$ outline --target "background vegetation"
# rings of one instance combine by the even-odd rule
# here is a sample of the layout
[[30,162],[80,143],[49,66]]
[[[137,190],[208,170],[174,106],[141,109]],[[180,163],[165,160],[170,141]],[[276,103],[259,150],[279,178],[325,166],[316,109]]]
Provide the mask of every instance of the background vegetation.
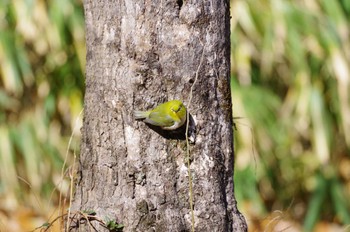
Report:
[[[40,0],[0,0],[0,7],[0,225],[1,231],[28,231],[52,219],[59,214],[65,199],[66,203],[69,195],[69,169],[63,165],[67,156],[67,164],[72,165],[74,149],[78,149],[80,122],[77,118],[82,108],[82,100],[84,88],[83,70],[85,65],[85,46],[83,8],[81,1],[61,0],[52,0],[48,1]],[[72,136],[71,147],[68,143],[74,127],[79,127]],[[63,176],[67,179],[62,182]]]
[[238,127],[236,134],[237,153],[236,168],[236,192],[241,209],[248,215],[248,222],[256,226],[258,231],[275,229],[280,230],[293,227],[299,230],[311,231],[316,225],[323,229],[326,222],[331,229],[340,228],[350,230],[350,213],[349,209],[350,189],[350,31],[350,1],[344,0],[335,1],[321,0],[273,1],[235,0],[232,4],[232,87],[233,111],[235,116],[241,116],[245,119],[236,120],[237,124],[247,124]]
[[[231,4],[232,82],[233,114],[241,119],[236,119],[236,193],[240,209],[245,215],[252,231],[288,231],[293,229],[309,231],[322,229],[326,231],[350,229],[350,160],[350,2],[346,0],[262,0],[234,0]],[[79,131],[84,87],[85,47],[82,3],[78,0],[2,0],[0,4],[0,227],[7,231],[28,231],[52,220],[63,212],[63,205],[69,205],[69,185],[75,153],[79,153]]]

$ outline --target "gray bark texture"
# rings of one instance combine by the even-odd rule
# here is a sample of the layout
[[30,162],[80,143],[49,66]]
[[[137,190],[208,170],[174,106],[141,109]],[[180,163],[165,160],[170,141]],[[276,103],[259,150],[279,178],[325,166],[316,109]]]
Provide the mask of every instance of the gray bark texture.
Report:
[[[233,168],[234,160],[232,118],[229,82],[230,68],[230,50],[229,1],[225,0],[208,1],[204,0],[191,1],[173,0],[125,0],[84,0],[85,11],[87,54],[85,106],[79,171],[71,213],[71,230],[82,231],[107,231],[97,220],[89,222],[83,220],[73,223],[78,217],[72,212],[94,212],[96,218],[113,220],[124,225],[123,231],[191,231],[191,214],[189,200],[189,187],[185,140],[167,137],[140,121],[134,120],[133,110],[148,110],[163,102],[174,99],[183,100],[196,124],[196,143],[190,145],[195,225],[195,231],[247,231],[244,218],[237,209],[233,183]],[[193,86],[192,100],[189,105],[189,96]]]

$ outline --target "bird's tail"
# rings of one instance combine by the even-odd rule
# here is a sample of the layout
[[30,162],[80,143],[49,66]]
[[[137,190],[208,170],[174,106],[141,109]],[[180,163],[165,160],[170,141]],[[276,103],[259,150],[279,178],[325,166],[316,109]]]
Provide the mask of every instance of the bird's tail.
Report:
[[148,117],[150,113],[150,111],[134,111],[134,115],[135,119],[143,119]]

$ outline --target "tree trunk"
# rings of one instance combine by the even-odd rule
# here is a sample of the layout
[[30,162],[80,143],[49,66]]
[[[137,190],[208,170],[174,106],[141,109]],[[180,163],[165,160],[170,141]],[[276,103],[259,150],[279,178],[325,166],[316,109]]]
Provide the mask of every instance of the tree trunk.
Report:
[[[212,1],[172,1],[154,0],[148,1],[84,0],[85,9],[87,53],[85,110],[80,160],[80,170],[71,211],[69,225],[72,230],[95,228],[99,231],[105,231],[98,219],[115,221],[124,225],[124,231],[191,231],[191,218],[189,184],[187,164],[186,141],[180,136],[165,136],[171,132],[164,133],[134,119],[133,110],[147,110],[167,100],[178,99],[183,101],[196,123],[196,143],[190,145],[195,231],[247,231],[244,218],[237,209],[234,193],[233,180],[233,168],[234,154],[230,91],[229,86],[230,62],[229,2],[224,0]],[[83,211],[91,223],[76,214]]]

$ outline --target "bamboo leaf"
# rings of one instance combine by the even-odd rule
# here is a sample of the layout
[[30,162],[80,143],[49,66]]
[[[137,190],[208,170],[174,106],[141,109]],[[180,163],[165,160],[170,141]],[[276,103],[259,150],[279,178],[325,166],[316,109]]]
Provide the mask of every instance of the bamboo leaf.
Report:
[[305,217],[304,224],[303,226],[305,231],[312,231],[316,223],[319,219],[323,204],[326,198],[328,181],[321,175],[319,173],[316,178],[317,182],[317,185],[314,191],[309,204],[308,206],[307,213]]
[[343,188],[340,183],[338,179],[332,177],[330,189],[331,193],[332,201],[334,204],[336,213],[339,217],[343,224],[350,224],[350,210],[349,212],[350,207],[349,203],[346,198],[344,194]]

